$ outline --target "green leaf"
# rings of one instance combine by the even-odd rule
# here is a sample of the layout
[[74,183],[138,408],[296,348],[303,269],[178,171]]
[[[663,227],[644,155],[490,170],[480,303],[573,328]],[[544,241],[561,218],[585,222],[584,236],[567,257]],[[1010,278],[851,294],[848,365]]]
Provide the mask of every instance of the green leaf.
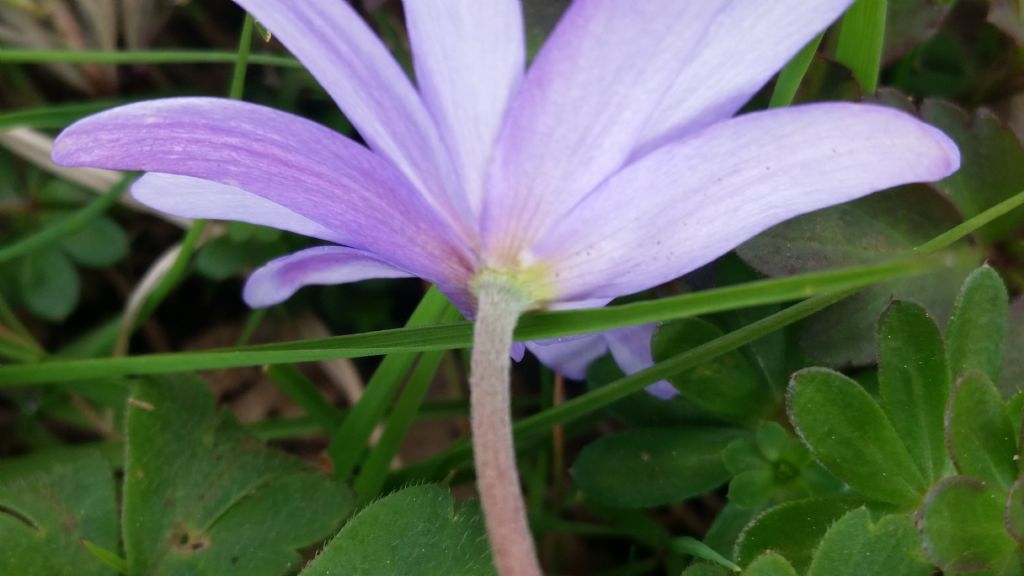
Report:
[[[927,99],[922,106],[921,112],[924,120],[942,130],[956,142],[962,154],[962,165],[959,171],[934,186],[950,198],[967,218],[971,217],[1020,192],[1024,187],[1024,147],[1014,133],[990,111],[979,109],[972,117],[956,106],[944,101]],[[1024,210],[1018,209],[977,231],[977,236],[991,244],[1016,232],[1024,223]]]
[[736,544],[742,531],[754,518],[758,511],[742,508],[730,502],[719,512],[705,535],[704,542],[710,547],[731,560],[735,559]]
[[125,471],[123,536],[127,562],[132,574],[168,575],[205,573],[222,574],[279,575],[301,567],[301,557],[296,551],[325,539],[352,511],[354,497],[349,489],[293,458],[273,450],[244,433],[229,415],[217,414],[212,395],[204,382],[190,375],[143,380],[136,387],[129,402]]
[[1006,507],[1004,515],[1006,527],[1009,533],[1019,545],[1024,546],[1024,477],[1022,477],[1012,486],[1006,503]]
[[908,508],[916,506],[927,489],[927,485],[892,425],[881,408],[857,383],[841,374],[824,369],[801,370],[793,376],[787,399],[789,417],[800,435],[810,448],[816,459],[830,471],[866,497]]
[[128,239],[126,234],[118,224],[109,218],[100,216],[75,233],[62,240],[60,246],[75,262],[83,266],[100,267],[112,265],[124,257],[128,250]]
[[889,0],[886,28],[885,48],[882,62],[892,62],[900,58],[932,37],[939,29],[949,12],[953,2],[949,0]]
[[[765,381],[742,353],[735,351],[718,357],[714,361],[672,376],[668,379],[683,395],[702,408],[728,421],[744,423],[755,421],[767,410],[772,399],[770,389]],[[659,327],[652,340],[652,350],[655,361],[660,361],[684,351],[696,348],[724,335],[722,331],[708,322],[695,318],[690,318],[670,322]]]
[[475,506],[465,506],[456,511],[449,491],[438,486],[426,485],[404,489],[373,503],[345,525],[300,576],[374,576],[384,574],[405,574],[421,576],[447,576],[455,574],[462,576],[493,575],[494,571],[481,515]]
[[947,351],[953,376],[959,376],[969,369],[976,369],[985,373],[992,382],[997,379],[1002,360],[1003,343],[1007,330],[1007,320],[1009,305],[1006,287],[998,273],[987,265],[972,272],[964,282],[947,329]]
[[[1004,397],[1008,398],[1024,390],[1024,354],[1010,352],[1003,354],[1003,361],[999,373],[999,378],[997,385]],[[1024,298],[1019,298],[1011,305],[1007,320],[1008,325],[1006,338],[1004,340],[1004,350],[1017,351],[1024,350]]]
[[814,556],[807,576],[855,576],[868,575],[903,576],[931,576],[934,568],[921,557],[919,538],[914,526],[913,519],[909,514],[884,516],[877,524],[873,523],[867,508],[860,508],[849,513],[829,528]]
[[926,553],[933,563],[948,572],[971,572],[989,569],[999,566],[1014,553],[1017,546],[1006,529],[1003,518],[1005,493],[997,488],[975,479],[963,477],[954,477],[941,482],[933,488],[926,499],[920,515],[920,527]]
[[277,242],[270,242],[236,241],[229,236],[223,236],[213,239],[206,243],[196,254],[195,263],[197,272],[207,278],[218,281],[237,276],[250,269],[261,265],[273,258],[284,254],[287,250],[283,245]]
[[792,103],[822,41],[824,32],[813,39],[795,56],[791,60],[780,72],[772,94],[769,106],[773,108],[788,106]]
[[713,562],[723,567],[738,573],[741,568],[704,543],[691,537],[682,537],[672,540],[670,547],[674,552]]
[[626,431],[603,438],[587,446],[576,459],[572,469],[572,475],[578,487],[590,497],[605,505],[624,508],[652,507],[679,501],[702,494],[724,483],[730,476],[720,455],[726,446],[741,434],[740,430],[725,428],[695,428],[643,429]]
[[973,370],[964,374],[957,383],[950,402],[946,419],[946,439],[953,462],[960,473],[993,483],[1007,489],[1017,480],[1017,437],[998,391],[988,378],[981,372]]
[[[772,277],[783,277],[804,272],[870,263],[912,250],[958,224],[962,217],[940,194],[924,186],[908,186],[878,193],[859,200],[796,218],[774,227],[739,247],[738,254],[757,271]],[[801,348],[816,362],[832,367],[865,366],[876,362],[878,349],[877,338],[878,318],[894,297],[919,302],[943,323],[948,318],[960,284],[978,262],[966,257],[963,262],[932,275],[881,285],[865,290],[805,322],[800,335]]]
[[862,505],[864,501],[847,498],[815,498],[784,503],[768,510],[753,520],[740,534],[733,557],[739,564],[747,564],[765,551],[774,550],[789,559],[797,570],[802,572],[810,565],[813,553],[829,526],[849,511]]
[[56,249],[44,249],[28,255],[20,261],[17,271],[17,281],[21,299],[27,309],[37,316],[50,321],[62,321],[76,308],[79,298],[79,275],[74,266],[62,252]]
[[717,565],[705,563],[704,562],[692,565],[682,572],[681,576],[728,576],[732,574],[729,570]]
[[874,93],[877,89],[884,45],[888,0],[857,0],[847,12],[842,21],[836,54],[836,59],[850,68],[863,89],[869,93]]
[[798,576],[798,574],[791,564],[782,556],[772,551],[768,551],[763,554],[753,561],[743,573],[743,576]]
[[48,450],[0,464],[0,551],[0,573],[14,575],[73,574],[87,576],[116,574],[79,543],[84,540],[115,551],[119,543],[113,472],[109,463],[98,450],[89,448]]
[[883,314],[879,329],[880,363],[878,376],[882,405],[891,423],[899,434],[923,477],[930,482],[942,477],[948,462],[943,431],[943,426],[946,404],[950,391],[950,378],[942,336],[936,324],[922,307],[912,303],[896,301]]

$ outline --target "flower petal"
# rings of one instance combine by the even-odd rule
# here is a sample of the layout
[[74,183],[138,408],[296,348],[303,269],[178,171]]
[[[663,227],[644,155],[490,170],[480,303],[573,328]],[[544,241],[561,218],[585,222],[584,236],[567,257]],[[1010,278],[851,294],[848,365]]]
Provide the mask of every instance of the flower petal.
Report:
[[[652,351],[652,338],[657,327],[654,323],[609,331],[604,334],[612,355],[618,365],[627,376],[651,367],[654,363]],[[663,380],[646,387],[647,392],[663,400],[670,399],[678,395],[677,389],[668,382]]]
[[727,0],[645,0],[639,3],[620,0],[578,0],[573,2],[528,72],[509,109],[488,176],[483,218],[484,242],[493,265],[509,264],[582,198],[628,159],[655,108],[688,60],[692,58],[707,27]]
[[405,0],[404,5],[420,92],[436,123],[458,172],[471,209],[478,215],[482,201],[484,176],[508,102],[523,73],[525,57],[523,20],[519,0]]
[[585,200],[536,247],[535,256],[558,272],[553,291],[563,300],[619,296],[647,289],[682,275],[718,257],[758,233],[789,218],[901,184],[943,179],[959,167],[959,152],[945,134],[896,109],[854,104],[821,104],[749,114],[716,125],[686,139],[662,147],[617,174]]
[[156,172],[190,176],[237,187],[284,207],[332,231],[343,243],[375,254],[402,269],[441,284],[464,284],[468,274],[468,257],[449,227],[439,221],[436,213],[390,163],[343,136],[307,120],[253,104],[213,98],[175,98],[128,105],[87,118],[67,128],[55,142],[53,157],[58,164]]
[[273,33],[306,67],[339,105],[370,147],[393,162],[450,222],[462,226],[468,223],[468,209],[460,204],[453,169],[437,129],[409,79],[380,40],[345,0],[235,0]]
[[158,211],[187,218],[200,219],[231,220],[275,228],[336,243],[343,241],[342,236],[305,217],[269,200],[236,187],[198,178],[153,172],[145,174],[132,185],[131,192],[134,198],[143,204]]
[[608,348],[604,338],[600,333],[565,338],[527,342],[526,347],[545,365],[564,377],[574,380],[582,380],[586,378],[587,369],[592,362],[603,355]]
[[649,122],[642,144],[638,148],[635,157],[669,140],[731,117],[770,80],[772,76],[818,33],[839,17],[853,0],[771,0],[733,0],[721,14],[703,41],[700,49],[679,75]]
[[245,284],[243,296],[248,305],[255,308],[270,306],[285,301],[301,288],[310,285],[333,285],[375,279],[413,277],[408,273],[396,268],[363,251],[337,246],[321,246],[307,249],[272,260],[252,274]]

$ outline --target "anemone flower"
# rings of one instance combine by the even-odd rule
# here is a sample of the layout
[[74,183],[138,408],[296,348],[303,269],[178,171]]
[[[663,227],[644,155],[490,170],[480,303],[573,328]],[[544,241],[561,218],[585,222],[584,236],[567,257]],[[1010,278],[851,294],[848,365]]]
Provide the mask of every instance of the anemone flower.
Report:
[[[818,104],[732,116],[794,53],[841,14],[851,0],[644,0],[575,0],[526,71],[521,10],[518,0],[405,0],[406,19],[415,60],[415,87],[382,43],[344,0],[237,0],[298,57],[346,113],[367,146],[307,120],[253,104],[209,98],[180,98],[133,104],[88,118],[65,130],[55,145],[54,159],[61,164],[147,171],[132,190],[141,202],[177,216],[244,221],[289,230],[331,243],[278,259],[251,275],[244,296],[255,307],[280,302],[302,285],[340,283],[372,278],[420,277],[434,283],[475,320],[471,412],[478,484],[496,564],[504,576],[540,574],[523,509],[512,443],[508,396],[509,352],[516,320],[524,310],[602,306],[616,297],[648,289],[708,263],[759,232],[788,218],[896,185],[944,178],[959,167],[958,150],[945,135],[908,115],[889,108],[846,103]],[[586,340],[534,347],[553,361],[585,362],[594,349]],[[651,362],[641,349],[626,362]]]

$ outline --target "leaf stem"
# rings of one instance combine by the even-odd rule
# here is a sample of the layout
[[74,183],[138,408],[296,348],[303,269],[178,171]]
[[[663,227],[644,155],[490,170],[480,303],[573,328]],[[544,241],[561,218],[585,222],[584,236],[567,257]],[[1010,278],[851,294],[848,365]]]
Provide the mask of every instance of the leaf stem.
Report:
[[471,423],[477,484],[496,567],[500,576],[541,576],[541,572],[526,515],[516,462],[513,440],[510,401],[510,360],[509,351],[513,341],[513,333],[519,317],[529,304],[529,299],[525,293],[503,278],[484,274],[475,282],[474,291],[478,299],[477,317],[475,322],[470,381],[471,401]]

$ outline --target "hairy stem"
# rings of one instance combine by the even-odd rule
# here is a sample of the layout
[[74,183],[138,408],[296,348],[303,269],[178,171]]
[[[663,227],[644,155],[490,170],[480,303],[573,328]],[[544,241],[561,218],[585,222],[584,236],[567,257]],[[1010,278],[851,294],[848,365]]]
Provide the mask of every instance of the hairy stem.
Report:
[[520,315],[529,303],[525,294],[503,278],[484,276],[478,279],[473,289],[478,299],[471,365],[471,419],[478,488],[495,563],[500,576],[540,576],[541,572],[527,520],[515,458],[510,408],[509,353],[513,338],[513,331]]

